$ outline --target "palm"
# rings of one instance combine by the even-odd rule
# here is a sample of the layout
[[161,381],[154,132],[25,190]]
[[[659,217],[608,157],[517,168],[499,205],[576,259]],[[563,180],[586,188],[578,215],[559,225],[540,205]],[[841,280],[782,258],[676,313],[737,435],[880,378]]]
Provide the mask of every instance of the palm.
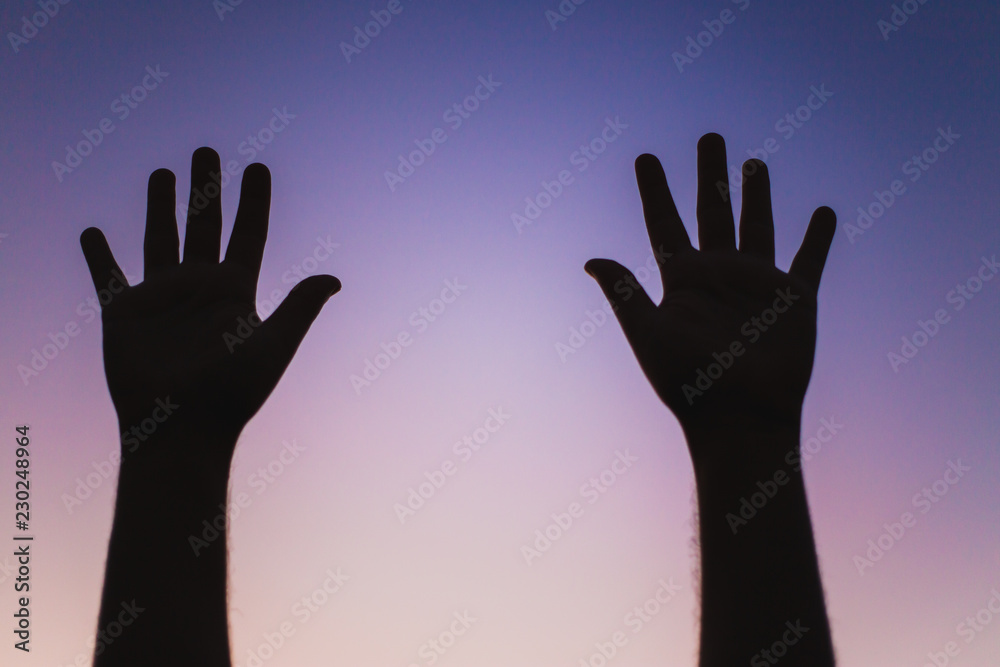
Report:
[[[780,406],[793,409],[802,402],[811,369],[815,339],[815,294],[785,274],[731,252],[695,252],[677,258],[668,271],[672,286],[649,320],[645,348],[635,350],[639,361],[658,394],[677,416],[695,421],[738,408],[757,415]],[[774,319],[767,313],[762,321],[759,316],[773,307],[777,292],[794,297],[792,307]]]
[[[150,176],[145,252],[145,281],[114,296],[103,308],[105,370],[111,395],[123,427],[148,418],[158,399],[172,401],[185,422],[237,434],[271,393],[320,307],[329,295],[339,289],[339,281],[329,276],[316,276],[300,284],[266,323],[257,327],[255,302],[256,286],[266,236],[270,186],[269,174],[261,164],[246,169],[237,220],[224,262],[220,262],[221,210],[218,197],[208,197],[208,206],[189,215],[183,264],[179,260],[178,236],[174,218],[174,176],[164,169]],[[81,239],[96,286],[100,289],[118,269],[102,234],[96,229],[86,231]],[[212,171],[218,169],[218,156],[209,149],[200,149],[193,158],[192,189],[204,193]]]
[[258,409],[278,378],[265,377],[256,360],[245,354],[231,354],[222,337],[234,334],[238,321],[255,312],[253,292],[248,293],[229,266],[211,266],[179,267],[169,273],[155,276],[128,291],[108,305],[103,315],[105,367],[112,399],[120,413],[142,415],[168,387],[172,400],[188,408],[196,406],[198,411],[246,420]]
[[766,167],[761,162],[744,187],[744,204],[740,224],[740,250],[736,250],[734,224],[730,205],[714,185],[726,181],[725,150],[721,137],[707,134],[699,143],[699,184],[698,203],[700,251],[693,248],[678,215],[659,164],[653,156],[641,156],[635,164],[650,240],[668,258],[660,265],[665,298],[655,306],[623,266],[609,260],[591,260],[587,266],[615,307],[618,318],[642,368],[659,396],[686,428],[737,418],[796,420],[811,375],[816,335],[816,289],[833,232],[834,217],[828,208],[818,209],[791,269],[787,274],[774,266],[773,224]]

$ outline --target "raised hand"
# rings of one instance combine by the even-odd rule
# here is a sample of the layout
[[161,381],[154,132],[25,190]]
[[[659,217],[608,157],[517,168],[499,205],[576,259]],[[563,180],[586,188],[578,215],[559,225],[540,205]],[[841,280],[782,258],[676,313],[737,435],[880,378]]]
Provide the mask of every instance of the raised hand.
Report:
[[[256,287],[267,233],[271,176],[262,164],[249,165],[244,174],[234,229],[224,260],[219,262],[222,223],[220,189],[211,176],[221,169],[217,153],[202,147],[192,157],[192,187],[182,262],[179,255],[178,229],[174,218],[175,178],[169,170],[157,170],[149,179],[143,283],[128,287],[100,230],[89,228],[81,236],[82,247],[102,303],[105,371],[123,435],[122,456],[94,659],[95,667],[195,664],[222,667],[231,665],[227,596],[227,534],[216,527],[225,522],[229,469],[239,433],[271,393],[324,302],[341,287],[334,276],[313,276],[299,283],[266,321],[260,324],[255,305]],[[143,610],[141,618],[109,643],[102,631],[114,624],[123,604]],[[201,539],[208,524],[218,533],[211,543]],[[142,424],[142,442],[125,438]],[[250,321],[251,333],[238,325]]]
[[[327,299],[340,289],[340,282],[330,275],[311,276],[296,286],[272,316],[245,339],[237,333],[239,319],[259,324],[255,303],[257,283],[267,234],[270,198],[270,173],[264,165],[254,163],[245,170],[235,224],[224,261],[219,261],[222,219],[220,189],[211,177],[220,170],[219,156],[210,148],[200,148],[192,155],[192,185],[183,260],[179,258],[178,232],[175,217],[175,175],[163,168],[150,175],[144,251],[145,273],[143,282],[114,296],[102,309],[105,367],[110,393],[123,427],[142,422],[167,395],[178,407],[175,419],[233,438],[259,409],[284,372],[300,342]],[[94,227],[82,233],[81,242],[95,286],[99,292],[123,277],[102,233]]]
[[721,136],[707,133],[699,142],[697,211],[700,249],[694,249],[678,214],[659,161],[650,154],[636,159],[636,172],[649,239],[657,255],[666,258],[660,266],[664,293],[662,302],[656,306],[626,268],[611,260],[594,259],[585,264],[615,308],[620,324],[646,376],[664,403],[672,410],[686,431],[729,423],[747,425],[784,423],[796,425],[811,373],[816,335],[816,295],[827,252],[835,231],[835,214],[826,206],[815,210],[801,247],[787,274],[775,267],[774,232],[768,172],[762,161],[749,162],[740,223],[740,245],[736,247],[732,209],[728,196],[725,145]]
[[[813,213],[805,238],[787,274],[775,268],[773,222],[767,169],[761,161],[747,162],[737,250],[733,214],[728,198],[725,147],[721,137],[710,133],[699,140],[697,212],[700,250],[693,249],[676,209],[659,162],[651,154],[638,157],[636,171],[649,238],[661,263],[664,297],[656,306],[630,273],[616,261],[591,259],[585,267],[603,289],[643,370],[661,399],[676,414],[685,434],[697,482],[702,604],[700,658],[701,667],[765,663],[766,649],[790,627],[807,628],[782,659],[783,666],[831,667],[834,657],[801,467],[797,466],[802,406],[812,369],[816,336],[816,292],[835,229],[834,211],[822,206]],[[739,514],[741,504],[761,488],[770,488],[766,505],[748,520]]]

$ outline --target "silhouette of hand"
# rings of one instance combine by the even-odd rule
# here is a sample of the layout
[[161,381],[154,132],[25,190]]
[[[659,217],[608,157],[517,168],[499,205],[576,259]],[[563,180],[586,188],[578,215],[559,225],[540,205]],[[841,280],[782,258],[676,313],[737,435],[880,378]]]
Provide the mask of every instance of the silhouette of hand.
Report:
[[611,260],[591,259],[584,269],[595,278],[615,309],[620,324],[642,368],[658,395],[677,417],[686,432],[762,426],[771,431],[787,426],[796,430],[813,363],[816,334],[816,296],[827,253],[835,231],[835,213],[825,206],[814,211],[803,242],[787,274],[775,267],[774,234],[768,173],[763,161],[749,161],[744,172],[756,170],[744,180],[739,247],[737,251],[731,203],[717,186],[728,183],[724,140],[718,134],[707,134],[699,140],[697,205],[699,249],[695,250],[679,217],[659,161],[653,155],[641,155],[636,161],[636,172],[649,238],[660,259],[664,298],[657,307],[626,268]]
[[311,276],[297,285],[269,318],[245,338],[237,331],[239,318],[257,325],[256,286],[266,240],[270,199],[270,173],[264,165],[252,164],[244,172],[235,224],[224,261],[219,261],[222,223],[220,189],[211,176],[220,172],[219,155],[209,148],[199,148],[192,157],[192,186],[182,263],[175,217],[175,176],[164,168],[150,174],[144,249],[144,281],[128,287],[101,231],[91,227],[81,234],[82,247],[98,294],[118,291],[102,308],[105,371],[110,392],[123,429],[138,424],[153,416],[160,400],[177,406],[166,420],[168,429],[179,424],[209,436],[222,436],[231,456],[236,437],[272,391],[326,300],[340,289],[340,281],[329,275]]

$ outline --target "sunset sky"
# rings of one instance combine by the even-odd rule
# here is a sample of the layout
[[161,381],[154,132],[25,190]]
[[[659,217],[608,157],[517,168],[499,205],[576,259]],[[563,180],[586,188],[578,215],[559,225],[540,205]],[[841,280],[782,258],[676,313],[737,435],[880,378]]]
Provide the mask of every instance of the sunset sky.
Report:
[[[778,266],[786,270],[818,205],[834,208],[839,225],[820,288],[817,356],[803,417],[807,488],[839,665],[924,665],[954,641],[958,667],[1000,665],[1000,581],[1000,255],[998,133],[1000,18],[996,2],[636,2],[532,0],[497,2],[202,0],[169,3],[10,1],[0,11],[0,275],[2,299],[0,499],[13,538],[15,425],[30,425],[32,460],[32,651],[24,656],[6,631],[0,664],[40,667],[89,664],[114,500],[118,435],[102,366],[100,317],[78,236],[88,225],[101,227],[130,282],[141,281],[146,181],[157,167],[175,171],[180,204],[186,202],[192,151],[211,145],[234,175],[223,189],[224,243],[229,239],[243,168],[263,161],[273,176],[269,237],[257,294],[264,315],[306,274],[333,273],[344,285],[317,319],[280,384],[240,439],[231,479],[232,495],[246,494],[230,531],[233,659],[238,666],[581,666],[618,630],[629,639],[608,665],[696,665],[698,609],[692,468],[677,421],[653,393],[584,264],[591,257],[611,257],[634,269],[652,263],[632,163],[641,152],[658,155],[690,236],[695,239],[696,143],[706,131],[724,135],[733,172],[750,156],[767,159],[772,185]],[[0,556],[0,611],[14,613],[13,556]],[[677,592],[645,622],[631,611],[668,587]],[[568,529],[550,527],[574,502],[582,508]],[[430,647],[449,627],[463,630],[442,653]],[[536,557],[527,556],[547,527],[557,537]],[[639,271],[654,299],[662,295],[656,273]],[[895,525],[907,511],[914,518],[901,537]]]

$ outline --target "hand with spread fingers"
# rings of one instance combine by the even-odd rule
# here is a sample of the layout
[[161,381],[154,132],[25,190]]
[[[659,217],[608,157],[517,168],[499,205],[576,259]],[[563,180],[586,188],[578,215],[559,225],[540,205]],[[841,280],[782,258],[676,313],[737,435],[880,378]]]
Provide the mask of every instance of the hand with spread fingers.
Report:
[[[174,218],[175,182],[173,173],[161,168],[149,177],[143,283],[128,287],[101,231],[91,228],[82,233],[81,244],[102,304],[105,370],[122,437],[122,455],[94,655],[94,667],[195,664],[222,667],[231,665],[227,591],[227,492],[231,461],[240,432],[272,392],[325,301],[341,287],[333,276],[312,276],[299,283],[266,321],[260,323],[255,306],[256,287],[267,233],[271,176],[264,165],[251,164],[244,173],[235,224],[224,261],[219,261],[222,218],[218,183],[219,157],[212,149],[200,148],[192,157],[192,184],[183,259],[179,257],[178,229]],[[116,624],[124,606],[141,617],[111,642],[103,630]]]
[[[230,436],[237,435],[273,390],[307,331],[327,299],[340,289],[340,281],[329,275],[312,276],[299,283],[269,319],[261,324],[256,311],[256,288],[267,234],[270,197],[270,173],[264,165],[254,163],[245,170],[236,222],[224,261],[219,261],[222,220],[220,189],[211,176],[220,170],[219,157],[212,149],[200,148],[192,157],[192,188],[182,262],[179,257],[178,229],[175,220],[175,177],[165,168],[150,175],[144,253],[145,273],[143,282],[114,294],[102,310],[105,367],[110,393],[124,429],[143,421],[166,396],[178,406],[175,419]],[[81,242],[96,289],[111,294],[124,280],[102,233],[94,227],[82,233]],[[243,320],[256,327],[248,338],[238,324]]]
[[[725,146],[721,136],[707,133],[698,143],[698,182],[697,205],[699,249],[695,250],[679,217],[659,161],[649,154],[636,159],[636,172],[648,234],[660,264],[664,295],[661,304],[654,304],[629,271],[615,261],[593,258],[585,266],[611,302],[625,335],[653,388],[681,423],[693,464],[698,498],[698,540],[701,550],[701,667],[767,663],[766,649],[779,639],[788,642],[783,666],[832,667],[834,656],[799,455],[802,408],[813,365],[816,339],[817,289],[835,229],[834,211],[823,206],[814,211],[802,244],[787,274],[775,267],[774,233],[768,172],[763,162],[752,160],[744,165],[743,201],[737,250],[732,209],[729,201]],[[762,489],[769,489],[766,505],[747,518],[741,504]]]
[[699,141],[697,202],[699,249],[694,249],[676,209],[659,161],[650,154],[636,159],[636,172],[648,235],[659,258],[664,297],[656,306],[628,270],[613,260],[591,259],[584,268],[595,278],[614,307],[621,326],[643,370],[661,399],[675,414],[685,430],[722,424],[797,423],[812,369],[816,336],[816,298],[820,277],[835,230],[835,214],[824,206],[814,212],[803,242],[787,274],[775,267],[774,233],[768,172],[762,161],[748,161],[737,249],[728,186],[725,146],[720,135],[708,134]]

